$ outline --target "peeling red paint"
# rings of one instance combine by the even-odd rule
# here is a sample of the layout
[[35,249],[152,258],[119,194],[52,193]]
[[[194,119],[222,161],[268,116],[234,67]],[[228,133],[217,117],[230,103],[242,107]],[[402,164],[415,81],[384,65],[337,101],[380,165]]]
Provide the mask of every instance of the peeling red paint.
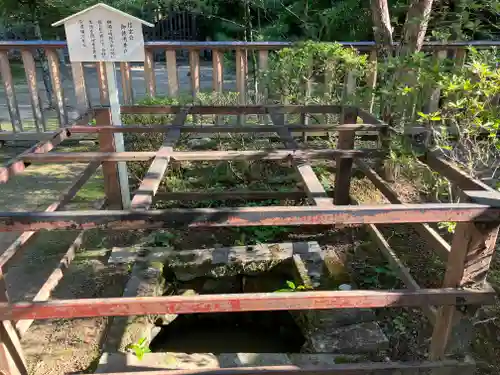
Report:
[[351,291],[323,291],[296,293],[275,293],[241,294],[153,297],[117,298],[69,300],[57,300],[45,302],[25,303],[0,303],[0,320],[43,319],[108,316],[127,316],[168,313],[173,314],[282,310],[293,310],[382,307],[436,305],[493,303],[496,294],[493,290],[451,289],[421,289],[417,291],[402,290],[384,291],[363,290]]

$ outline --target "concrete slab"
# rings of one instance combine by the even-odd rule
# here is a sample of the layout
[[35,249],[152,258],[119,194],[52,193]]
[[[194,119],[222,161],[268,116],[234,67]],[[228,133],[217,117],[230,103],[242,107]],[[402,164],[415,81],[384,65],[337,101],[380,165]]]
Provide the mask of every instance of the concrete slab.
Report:
[[284,353],[221,353],[218,357],[220,368],[241,367],[270,366],[292,365],[288,356]]
[[[240,273],[247,274],[262,272],[280,262],[290,258],[295,254],[299,254],[304,261],[307,269],[313,281],[318,281],[321,274],[322,259],[320,246],[316,241],[309,242],[257,244],[248,246],[239,246],[179,251],[168,248],[160,248],[144,247],[149,253],[147,257],[148,261],[160,262],[164,263],[175,272],[177,278],[182,281],[189,281],[198,277],[209,276],[215,277],[228,276],[233,276]],[[235,266],[225,269],[215,267],[228,265]]]
[[108,260],[108,264],[113,264],[117,265],[122,264],[130,264],[134,263],[137,257],[137,248],[133,247],[113,247],[110,256]]
[[103,353],[100,359],[96,372],[97,373],[131,372],[140,371],[147,371],[171,369],[212,369],[219,368],[219,362],[216,356],[211,353],[196,353],[192,354],[182,353],[146,353],[141,360],[132,353]]
[[315,369],[328,367],[333,366],[337,364],[344,363],[355,363],[364,360],[364,356],[360,355],[353,355],[331,354],[313,354],[293,353],[288,355],[292,364],[300,368],[307,369]]
[[389,343],[388,339],[383,332],[380,327],[376,322],[368,322],[324,330],[324,329],[317,330],[313,332],[307,337],[308,341],[306,344],[307,351],[313,353],[336,353],[345,354],[368,353],[375,353],[387,349]]

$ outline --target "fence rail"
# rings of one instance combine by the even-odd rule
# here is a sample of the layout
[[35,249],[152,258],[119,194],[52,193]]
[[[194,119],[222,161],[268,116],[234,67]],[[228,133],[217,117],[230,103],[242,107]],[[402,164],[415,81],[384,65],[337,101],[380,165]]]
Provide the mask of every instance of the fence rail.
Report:
[[[493,303],[496,293],[484,280],[492,259],[500,225],[500,194],[468,177],[433,153],[427,153],[421,160],[458,186],[466,200],[459,204],[404,204],[378,173],[357,156],[352,141],[357,130],[366,124],[357,124],[358,114],[375,124],[381,139],[385,139],[386,125],[361,109],[335,106],[264,106],[195,107],[170,106],[152,109],[156,113],[176,114],[169,126],[153,126],[147,130],[166,133],[162,147],[157,152],[129,153],[124,157],[114,149],[111,136],[114,131],[144,131],[144,127],[116,128],[110,127],[110,110],[103,108],[96,111],[98,126],[77,126],[74,133],[97,133],[102,140],[100,153],[54,153],[50,150],[65,137],[71,138],[73,127],[60,129],[48,140],[41,142],[4,165],[1,171],[3,183],[30,166],[26,162],[59,162],[63,160],[84,160],[89,162],[88,166],[74,181],[69,190],[43,212],[0,212],[0,231],[25,231],[0,257],[0,371],[15,375],[28,373],[18,337],[28,330],[33,320],[101,316],[123,316],[172,313],[178,314],[222,312],[414,306],[422,309],[434,328],[429,351],[431,361],[412,363],[364,363],[318,369],[311,372],[325,374],[344,373],[367,374],[376,371],[388,372],[409,369],[422,370],[447,367],[470,369],[474,364],[467,360],[445,361],[446,348],[454,323],[466,316],[463,309],[457,310],[457,306]],[[189,296],[89,299],[48,301],[50,294],[58,284],[82,241],[83,231],[93,228],[122,229],[201,226],[306,225],[354,224],[365,226],[391,267],[407,289],[392,290],[322,291],[298,293],[271,293]],[[199,126],[184,124],[192,113],[201,115],[234,114],[269,115],[274,123],[276,133],[287,149],[265,151],[265,155],[278,155],[271,159],[289,161],[303,182],[302,196],[308,196],[308,205],[292,206],[149,210],[155,199],[162,199],[162,193],[157,194],[161,182],[172,160],[233,160],[248,156],[248,151],[176,152],[174,147],[182,132],[199,131]],[[9,302],[2,276],[40,230],[81,230],[58,265],[31,302]],[[377,224],[411,223],[447,265],[441,289],[428,289],[419,285],[388,243]],[[338,131],[343,140],[337,150],[301,150],[290,132],[295,129],[282,121],[288,110],[297,113],[342,113],[339,126],[327,130]],[[82,186],[102,164],[107,206],[114,210],[84,211],[60,211],[76,194]],[[123,210],[116,164],[118,160],[137,160],[137,154],[151,162],[148,172],[132,198],[131,210]],[[354,167],[361,170],[392,204],[375,205],[356,204],[349,195],[351,174]],[[308,161],[316,152],[316,157],[329,159],[342,154],[336,161],[336,180],[334,193],[325,191]],[[458,221],[453,241],[449,244],[427,224],[441,221]],[[255,368],[247,374],[282,373],[301,373],[304,369]],[[166,199],[187,198],[187,193],[163,193]],[[233,198],[235,192],[221,192],[218,199]],[[239,370],[226,369],[227,375],[237,375]],[[202,199],[204,195],[194,194],[189,199]],[[146,109],[138,106],[136,113],[143,113]],[[297,192],[290,192],[288,198],[297,197]],[[210,127],[212,132],[220,131],[220,127]],[[134,113],[134,107],[127,107],[128,113]],[[387,142],[380,142],[381,147],[387,147]],[[384,160],[375,160],[380,166]],[[288,193],[280,192],[282,198]]]
[[[75,107],[80,115],[86,114],[92,107],[89,85],[88,69],[81,63],[71,63],[71,85],[74,89],[74,98],[64,91],[57,50],[66,48],[66,42],[62,41],[0,41],[0,71],[4,85],[4,93],[10,121],[9,127],[5,123],[0,134],[0,141],[44,139],[48,131],[56,129],[50,124],[40,98],[41,87],[36,68],[35,57],[41,49],[48,62],[53,89],[52,98],[48,98],[55,106],[55,119],[60,128],[68,126],[68,103]],[[146,56],[143,69],[145,91],[147,96],[167,95],[175,97],[181,92],[176,51],[181,50],[189,50],[190,91],[194,97],[200,92],[200,50],[212,50],[212,91],[223,92],[224,80],[224,66],[223,52],[235,51],[236,73],[235,89],[239,96],[239,104],[247,104],[248,64],[248,51],[258,51],[258,70],[265,71],[268,66],[269,52],[293,46],[290,42],[200,42],[178,41],[145,42]],[[468,42],[427,42],[423,49],[435,54],[440,59],[453,55],[456,65],[462,64],[468,47],[487,48],[500,46],[500,41],[472,41]],[[20,50],[29,93],[28,98],[31,109],[31,115],[25,116],[20,107],[29,103],[19,103],[8,55],[9,50]],[[120,72],[123,104],[134,104],[135,98],[131,63],[116,64]],[[157,54],[162,49],[165,53],[167,81],[167,92],[160,92],[158,88],[153,51]],[[109,105],[109,94],[106,82],[106,74],[101,63],[95,65],[97,76],[97,87],[99,91],[99,105]],[[371,62],[376,63],[375,43],[370,41],[364,42],[339,42],[343,46],[356,49],[363,53],[369,54]],[[430,96],[429,109],[436,109],[439,104],[439,90],[435,89]],[[272,93],[271,88],[261,85],[259,95],[264,105]],[[367,76],[366,87],[374,88],[377,83],[377,75],[375,71]],[[346,91],[352,90],[353,81],[345,78]],[[374,99],[366,107],[372,112],[374,105]],[[301,120],[305,125],[309,119],[305,117]],[[267,121],[267,117],[262,117],[261,121]],[[243,122],[243,116],[238,120]]]

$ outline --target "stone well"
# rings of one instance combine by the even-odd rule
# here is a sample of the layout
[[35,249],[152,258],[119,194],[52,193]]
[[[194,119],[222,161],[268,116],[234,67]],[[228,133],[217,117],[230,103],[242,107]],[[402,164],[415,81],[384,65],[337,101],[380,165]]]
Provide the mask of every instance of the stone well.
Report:
[[[171,314],[132,318],[120,318],[111,327],[120,337],[114,341],[112,331],[105,351],[111,355],[114,351],[125,352],[128,344],[136,342],[143,336],[152,342],[150,346],[154,352],[213,353],[219,362],[226,357],[251,352],[282,354],[291,353],[305,356],[295,360],[303,361],[316,355],[328,354],[330,359],[346,355],[350,360],[382,358],[389,342],[375,320],[375,314],[370,310],[332,309],[324,310],[265,312],[261,314],[237,313],[213,314],[209,313],[181,315]],[[118,263],[135,259],[131,280],[125,294],[141,296],[276,292],[287,287],[287,281],[292,281],[296,286],[303,285],[315,290],[332,290],[331,278],[325,261],[330,255],[322,250],[317,242],[296,242],[180,251],[161,247],[147,247],[123,249],[114,249],[112,257]],[[251,327],[248,331],[253,335],[257,332],[262,336],[254,346],[240,348],[237,343],[224,347],[224,334],[228,333],[227,342],[238,326],[247,324]],[[276,346],[265,346],[272,339],[280,339]],[[186,337],[192,335],[192,331],[202,331],[203,335]],[[161,353],[151,353],[155,358]],[[201,336],[205,342],[200,344]]]

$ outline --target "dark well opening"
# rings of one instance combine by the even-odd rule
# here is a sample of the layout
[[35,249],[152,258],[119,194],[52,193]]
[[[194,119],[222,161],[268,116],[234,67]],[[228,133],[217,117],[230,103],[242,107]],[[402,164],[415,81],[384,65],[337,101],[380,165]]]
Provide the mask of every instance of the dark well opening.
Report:
[[150,347],[152,351],[163,352],[216,353],[235,353],[239,352],[260,353],[295,352],[299,352],[305,340],[300,330],[289,313],[285,311],[270,312],[217,313],[180,315],[170,324],[164,327],[151,343]]
[[[305,340],[299,327],[292,316],[288,311],[263,311],[261,312],[214,313],[203,313],[180,315],[162,327],[160,332],[153,340],[150,345],[150,349],[155,352],[216,353],[235,353],[239,352],[260,353],[300,352]],[[295,280],[296,276],[294,264],[290,259],[269,267],[268,265],[244,267],[236,273],[234,267],[227,270],[218,269],[217,273],[221,277],[214,277],[214,272],[208,272],[209,276],[196,277],[185,281],[179,280],[179,276],[184,273],[171,269],[164,272],[167,279],[165,295],[182,294],[186,292],[202,294],[214,294],[272,292],[286,287],[286,282]]]

